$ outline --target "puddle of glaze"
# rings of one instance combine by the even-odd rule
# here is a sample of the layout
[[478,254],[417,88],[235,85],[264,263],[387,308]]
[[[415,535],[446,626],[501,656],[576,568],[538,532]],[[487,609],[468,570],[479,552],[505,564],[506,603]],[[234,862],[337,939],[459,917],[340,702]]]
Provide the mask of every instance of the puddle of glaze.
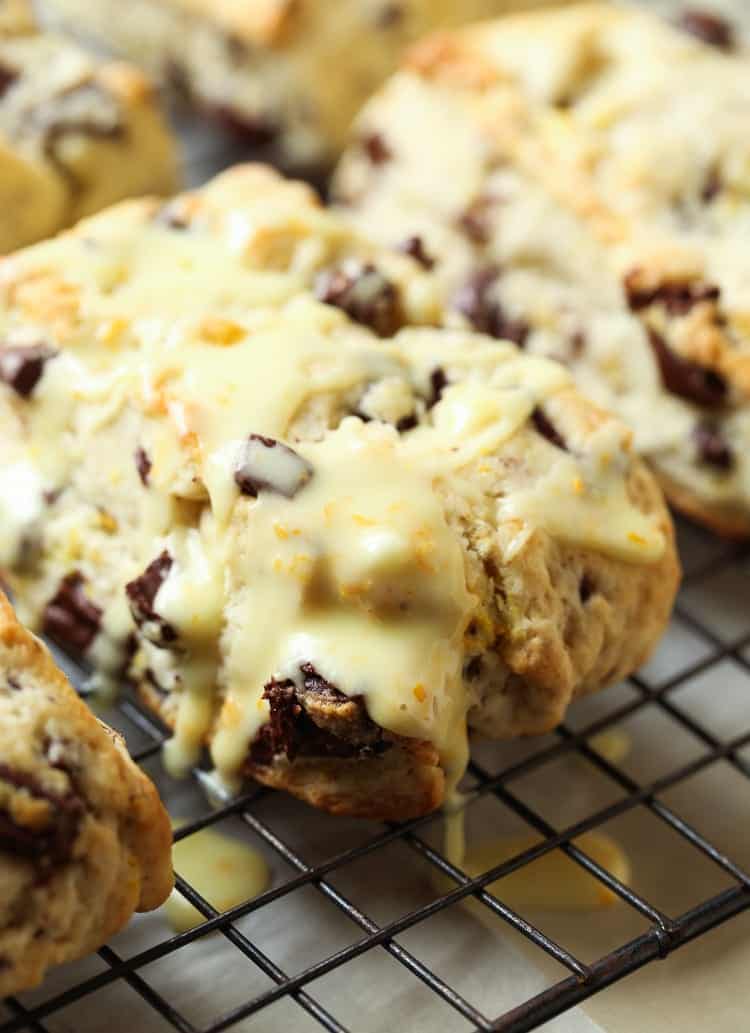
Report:
[[[239,840],[224,835],[212,829],[204,829],[177,842],[173,847],[173,863],[175,871],[202,895],[213,907],[222,912],[245,902],[260,894],[269,885],[270,875],[266,860],[260,853]],[[205,921],[204,916],[175,889],[164,906],[164,913],[171,927],[178,933],[186,931]]]
[[[490,884],[485,888],[516,911],[594,911],[614,905],[618,899],[615,894],[559,850],[553,850],[526,866]],[[461,866],[465,873],[474,878],[539,843],[539,837],[527,836],[495,839],[470,847]],[[630,876],[630,864],[621,847],[609,837],[600,833],[587,833],[575,839],[575,844],[602,867],[622,882],[627,883]],[[451,880],[437,873],[434,881],[442,894],[456,885]]]

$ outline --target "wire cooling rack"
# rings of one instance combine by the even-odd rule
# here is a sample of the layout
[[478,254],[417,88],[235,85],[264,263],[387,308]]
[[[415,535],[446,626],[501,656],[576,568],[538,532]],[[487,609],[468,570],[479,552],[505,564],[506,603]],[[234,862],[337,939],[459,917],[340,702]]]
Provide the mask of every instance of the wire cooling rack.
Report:
[[[355,846],[309,861],[304,846],[281,834],[272,816],[277,795],[259,787],[214,811],[205,806],[201,815],[178,829],[176,840],[231,819],[240,821],[261,847],[282,862],[287,874],[259,896],[221,914],[178,874],[177,888],[206,918],[205,923],[181,935],[164,934],[148,947],[125,957],[109,945],[99,950],[100,971],[32,1004],[8,999],[0,1033],[78,1029],[77,1025],[58,1024],[59,1017],[96,996],[101,1015],[107,1014],[107,994],[124,981],[145,1005],[135,1031],[170,1029],[191,1033],[209,1033],[248,1028],[242,1023],[285,998],[296,1006],[287,1029],[369,1030],[365,1020],[342,1019],[316,995],[316,984],[326,975],[384,951],[448,1007],[440,1028],[522,1033],[537,1027],[651,962],[663,958],[750,907],[750,874],[718,844],[712,841],[664,800],[668,792],[721,763],[746,780],[750,771],[750,702],[741,728],[733,717],[734,734],[724,735],[694,716],[681,691],[697,685],[716,696],[728,664],[750,694],[750,613],[742,604],[742,582],[750,583],[750,548],[722,545],[692,528],[681,528],[687,573],[672,627],[667,677],[659,677],[659,660],[626,683],[627,701],[614,689],[603,715],[574,727],[567,724],[530,747],[522,759],[503,764],[506,748],[497,744],[480,751],[502,767],[473,758],[470,769],[472,804],[493,797],[540,839],[533,845],[474,879],[448,862],[430,834],[442,821],[434,815],[399,825],[360,824],[365,834]],[[404,934],[467,898],[563,968],[568,974],[500,1015],[479,1006],[404,945]],[[631,910],[647,923],[643,932],[587,962],[503,901],[502,881],[489,892],[487,886],[558,848],[619,898],[618,908]],[[720,872],[727,885],[678,914],[667,914],[658,903],[616,879],[573,841],[629,813],[645,811],[677,835],[689,850],[686,866],[698,862],[699,854]],[[154,974],[172,957],[210,936],[227,941],[247,966],[267,976],[267,987],[198,1025],[160,992]],[[356,926],[358,935],[344,948],[321,954],[296,972],[284,971],[241,925],[244,917],[258,914],[300,890],[307,886]],[[402,845],[412,863],[427,866],[442,877],[443,891],[420,905],[378,922],[337,886],[341,873],[396,842]],[[690,735],[698,751],[689,761],[642,784],[597,748],[601,731],[622,727],[635,717],[667,722],[665,735]],[[614,787],[615,800],[558,829],[516,788],[533,771],[553,794],[560,791],[554,764],[576,755]],[[156,761],[165,730],[128,695],[118,703],[120,723],[143,742],[133,756],[144,766]],[[598,922],[596,915],[584,915],[581,921]]]

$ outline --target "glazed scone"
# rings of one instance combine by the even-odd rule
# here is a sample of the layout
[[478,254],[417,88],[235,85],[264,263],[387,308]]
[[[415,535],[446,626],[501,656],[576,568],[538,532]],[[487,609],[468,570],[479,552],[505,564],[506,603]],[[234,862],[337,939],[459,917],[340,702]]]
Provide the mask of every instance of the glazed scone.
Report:
[[95,718],[58,669],[45,646],[19,624],[8,602],[0,592],[0,903],[0,998],[37,985],[48,968],[97,949],[126,923],[135,910],[150,910],[162,904],[172,888],[171,824],[153,785],[130,759],[121,738]]
[[[746,246],[750,222],[750,63],[733,53],[732,28],[716,18],[690,16],[675,26],[632,8],[586,5],[510,18],[426,40],[361,116],[354,141],[338,172],[336,192],[358,225],[389,246],[414,248],[441,279],[455,318],[496,336],[513,338],[533,354],[551,355],[570,366],[579,386],[596,402],[620,415],[634,430],[636,447],[652,464],[675,505],[726,535],[750,534],[750,260]],[[375,165],[357,140],[376,139],[387,159]]]
[[230,785],[244,772],[336,812],[404,819],[437,806],[462,773],[467,759],[467,721],[486,735],[501,737],[545,731],[559,722],[572,698],[620,678],[643,662],[667,621],[678,578],[672,531],[659,488],[630,448],[630,432],[579,397],[563,367],[477,334],[430,328],[441,315],[432,278],[409,255],[376,251],[318,205],[309,189],[248,165],[168,204],[129,202],[0,264],[0,438],[6,453],[0,477],[0,556],[29,620],[93,667],[95,682],[127,670],[175,733],[165,757],[177,774],[196,762],[206,741],[219,774]]
[[0,7],[0,205],[4,214],[0,226],[0,252],[5,253],[53,234],[84,216],[131,195],[172,192],[178,179],[175,144],[162,116],[154,90],[141,73],[128,65],[96,59],[61,36],[33,31],[22,10]]
[[175,84],[194,103],[288,169],[319,170],[337,157],[356,111],[394,69],[405,46],[430,30],[532,4],[532,0],[338,0],[333,7],[328,0],[157,0],[130,0],[125,10],[119,0],[48,0],[47,7],[66,25],[87,34]]

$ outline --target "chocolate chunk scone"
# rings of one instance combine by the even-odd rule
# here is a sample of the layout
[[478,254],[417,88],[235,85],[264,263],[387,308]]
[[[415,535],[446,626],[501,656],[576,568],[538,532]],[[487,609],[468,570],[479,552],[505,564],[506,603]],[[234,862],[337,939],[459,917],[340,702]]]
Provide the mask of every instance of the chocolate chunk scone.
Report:
[[620,678],[645,659],[667,620],[678,577],[671,526],[657,485],[630,449],[630,434],[619,422],[582,400],[562,367],[481,335],[423,327],[440,316],[431,275],[410,255],[376,251],[317,204],[311,191],[258,167],[244,167],[166,205],[148,201],[122,205],[0,264],[0,435],[6,455],[0,476],[0,564],[10,572],[26,617],[94,669],[94,680],[127,671],[175,733],[166,754],[172,771],[187,770],[207,741],[218,773],[230,783],[245,773],[334,811],[399,819],[435,808],[466,766],[467,722],[489,736],[544,732],[560,720],[572,698]]
[[69,961],[98,948],[130,918],[134,910],[149,910],[160,905],[172,889],[171,826],[154,787],[129,757],[121,738],[93,716],[57,667],[45,646],[19,624],[6,598],[0,592],[0,886],[0,998],[36,985],[50,966]]
[[[251,0],[129,0],[125,11],[120,0],[47,0],[46,6],[67,25],[94,38],[171,81],[195,105],[288,168],[318,170],[336,158],[357,109],[392,72],[404,47],[430,30],[532,4],[534,0],[336,0]],[[373,162],[381,160],[377,139],[369,143]]]
[[26,5],[0,4],[0,204],[3,214],[0,224],[0,252],[7,252],[50,235],[78,219],[127,196],[151,192],[170,192],[176,186],[176,156],[171,136],[162,117],[154,90],[140,72],[126,65],[98,60],[60,36],[36,31]]
[[[750,262],[746,245],[750,211],[750,63],[736,52],[732,27],[715,17],[692,15],[672,24],[627,7],[589,4],[509,18],[429,39],[414,50],[404,68],[365,109],[338,175],[337,193],[360,225],[388,246],[416,248],[439,276],[456,319],[492,335],[514,339],[532,353],[552,356],[568,364],[582,390],[623,418],[634,430],[636,448],[652,463],[674,504],[725,535],[750,534]],[[389,158],[374,166],[361,141],[376,137]]]

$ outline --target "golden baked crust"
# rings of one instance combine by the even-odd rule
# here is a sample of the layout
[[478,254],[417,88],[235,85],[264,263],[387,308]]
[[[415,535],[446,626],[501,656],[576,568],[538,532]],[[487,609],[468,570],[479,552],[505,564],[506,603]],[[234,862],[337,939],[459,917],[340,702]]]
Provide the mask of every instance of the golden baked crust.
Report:
[[0,98],[0,151],[3,155],[0,176],[0,203],[5,214],[0,232],[0,252],[7,252],[53,234],[81,218],[130,195],[173,191],[178,179],[175,145],[160,110],[158,98],[150,82],[133,66],[95,58],[59,35],[19,30],[4,32],[0,24],[0,67],[3,71],[3,86]]
[[[687,32],[644,11],[617,5],[585,4],[508,18],[429,38],[414,48],[399,75],[365,108],[337,178],[337,193],[359,227],[387,245],[413,235],[434,262],[455,318],[501,336],[511,331],[531,351],[564,360],[584,392],[633,426],[636,448],[653,466],[675,506],[723,534],[747,536],[750,529],[750,345],[745,226],[749,210],[746,171],[750,157],[747,128],[750,76],[744,56],[732,49],[731,27],[715,17],[701,21],[702,33]],[[360,141],[377,137],[390,159],[374,166]]]
[[172,889],[170,821],[150,780],[131,762],[121,737],[98,721],[76,694],[43,645],[19,624],[10,605],[0,592],[0,878],[3,888],[0,912],[0,997],[37,985],[50,966],[71,960],[99,947],[128,921],[134,910],[150,910],[160,905]]
[[0,307],[9,328],[0,363],[0,429],[9,451],[7,471],[0,473],[0,564],[9,570],[24,615],[94,667],[98,679],[129,674],[174,733],[165,756],[172,771],[188,770],[208,744],[216,769],[230,781],[244,772],[336,812],[393,818],[415,816],[438,805],[459,779],[468,757],[467,722],[493,738],[538,733],[558,723],[571,699],[624,676],[645,658],[665,626],[679,574],[671,524],[655,481],[632,451],[630,431],[581,397],[564,368],[486,336],[430,326],[442,318],[437,285],[416,257],[377,249],[319,203],[309,189],[252,166],[232,170],[201,189],[170,202],[132,201],[88,220],[71,232],[0,262]]
[[534,0],[398,0],[347,0],[332,7],[329,0],[130,0],[127,18],[120,17],[119,0],[53,0],[47,6],[66,23],[174,83],[193,104],[246,139],[263,157],[274,156],[287,168],[319,171],[337,156],[357,109],[394,69],[404,48],[429,30],[532,5]]

